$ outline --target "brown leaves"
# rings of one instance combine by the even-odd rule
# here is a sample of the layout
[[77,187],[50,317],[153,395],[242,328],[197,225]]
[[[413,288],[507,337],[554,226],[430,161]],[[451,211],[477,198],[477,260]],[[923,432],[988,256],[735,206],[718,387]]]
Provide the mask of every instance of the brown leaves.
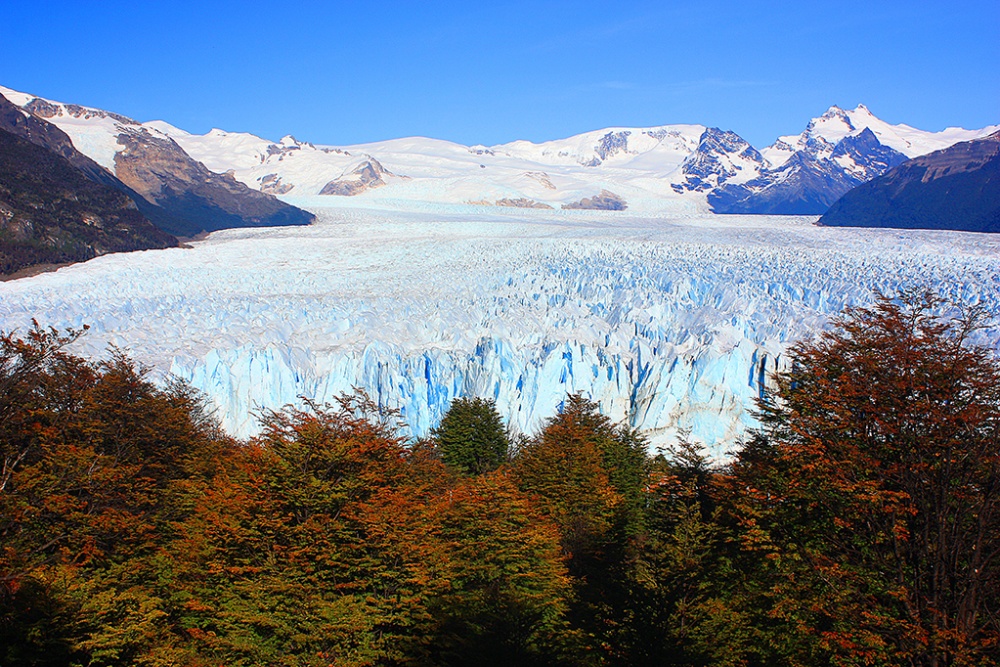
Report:
[[[792,369],[777,376],[777,400],[760,402],[765,429],[735,463],[736,488],[757,487],[765,492],[734,497],[739,515],[756,520],[779,551],[800,557],[806,568],[797,570],[798,579],[831,583],[829,590],[854,591],[850,598],[820,596],[821,586],[804,589],[813,613],[821,612],[842,629],[822,633],[827,651],[862,655],[854,644],[877,647],[872,637],[888,638],[882,653],[910,657],[916,664],[960,660],[978,645],[995,641],[1000,607],[998,562],[987,564],[977,551],[984,545],[995,554],[1000,545],[1000,365],[990,351],[968,345],[968,337],[978,327],[977,312],[948,317],[946,303],[931,294],[902,294],[897,301],[883,298],[873,307],[848,310],[832,331],[792,349]],[[789,577],[797,568],[785,568]]]

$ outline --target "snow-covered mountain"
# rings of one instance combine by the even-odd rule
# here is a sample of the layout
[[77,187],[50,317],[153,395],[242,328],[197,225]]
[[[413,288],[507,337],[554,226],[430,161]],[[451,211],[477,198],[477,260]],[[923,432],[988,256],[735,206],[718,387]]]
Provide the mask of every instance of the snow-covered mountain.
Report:
[[903,160],[995,132],[1000,125],[971,131],[958,128],[929,132],[881,121],[862,105],[850,111],[834,107],[808,123],[803,133],[780,137],[774,144],[759,151],[734,132],[697,125],[667,125],[649,128],[614,127],[541,143],[519,141],[493,146],[466,146],[446,141],[417,137],[338,147],[316,145],[287,136],[277,142],[246,134],[215,129],[203,135],[194,135],[162,121],[139,122],[109,112],[53,102],[0,87],[0,93],[24,109],[43,116],[71,136],[76,148],[110,170],[119,169],[133,142],[171,148],[173,157],[188,156],[192,162],[268,195],[361,197],[370,203],[408,201],[505,206],[558,208],[602,200],[605,192],[621,200],[628,210],[650,212],[679,209],[743,213],[819,214],[848,189],[877,176]]
[[904,125],[891,125],[877,118],[863,104],[851,111],[834,106],[821,116],[812,120],[800,135],[783,137],[761,152],[765,163],[754,178],[742,182],[730,181],[707,193],[708,201],[715,212],[761,214],[822,214],[838,199],[853,188],[874,178],[907,160],[958,142],[989,135],[993,127],[971,131],[953,127],[933,134]]
[[957,144],[910,160],[854,189],[839,200],[817,222],[822,225],[839,226],[886,227],[909,229],[940,229],[1000,233],[1000,131],[987,137]]
[[[511,202],[557,208],[610,191],[637,210],[652,211],[679,204],[718,212],[819,214],[851,187],[873,178],[906,159],[954,142],[989,134],[993,127],[973,131],[950,129],[935,133],[886,124],[861,106],[850,112],[835,107],[810,123],[802,134],[781,139],[761,152],[733,132],[696,125],[672,125],[650,128],[611,128],[538,144],[522,141],[494,146],[466,146],[421,137],[335,148],[303,143],[287,137],[276,145],[246,134],[230,134],[216,129],[206,135],[191,135],[162,123],[157,125],[196,158],[218,171],[232,169],[236,178],[255,188],[280,188],[282,195],[307,195],[340,191],[328,185],[363,170],[372,159],[396,177],[395,182],[380,179],[376,185],[393,185],[368,196],[380,200],[410,200],[507,205]],[[348,194],[366,193],[371,188],[356,188]]]
[[[226,174],[212,171],[192,158],[169,136],[156,128],[115,113],[42,99],[0,87],[0,95],[38,123],[54,127],[68,135],[75,149],[95,163],[95,168],[83,168],[83,173],[90,179],[117,187],[132,200],[142,213],[162,230],[178,236],[193,236],[203,232],[233,227],[308,224],[312,219],[312,215],[280,201],[270,194],[247,186]],[[95,170],[110,176],[110,180]]]
[[774,168],[780,167],[794,152],[804,150],[816,156],[830,157],[836,145],[847,137],[856,136],[866,129],[870,130],[881,144],[897,151],[910,158],[926,154],[963,141],[967,141],[990,134],[999,126],[990,126],[981,130],[966,130],[961,128],[951,127],[939,132],[929,132],[916,129],[904,124],[892,125],[875,117],[865,105],[858,105],[854,110],[846,110],[834,106],[821,116],[810,121],[804,131],[798,135],[783,136],[761,152]]

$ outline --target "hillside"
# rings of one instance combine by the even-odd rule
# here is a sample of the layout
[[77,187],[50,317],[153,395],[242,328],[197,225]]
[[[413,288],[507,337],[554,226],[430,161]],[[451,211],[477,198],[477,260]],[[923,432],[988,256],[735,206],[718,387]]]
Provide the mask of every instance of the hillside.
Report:
[[64,157],[0,128],[0,275],[9,275],[32,265],[83,261],[105,253],[177,246],[177,239],[156,227],[140,213],[127,196],[111,187],[90,180]]
[[29,140],[65,155],[92,180],[111,185],[129,196],[144,215],[164,231],[181,236],[193,236],[203,232],[239,227],[276,226],[309,224],[314,218],[312,214],[279,200],[271,194],[250,188],[227,175],[213,172],[191,157],[170,137],[122,115],[72,104],[62,104],[0,88],[0,125],[19,133],[15,127],[30,131]]
[[910,160],[849,192],[832,206],[819,222],[826,226],[882,227],[913,229],[935,229],[980,232],[1000,232],[1000,131],[982,139],[965,142]]

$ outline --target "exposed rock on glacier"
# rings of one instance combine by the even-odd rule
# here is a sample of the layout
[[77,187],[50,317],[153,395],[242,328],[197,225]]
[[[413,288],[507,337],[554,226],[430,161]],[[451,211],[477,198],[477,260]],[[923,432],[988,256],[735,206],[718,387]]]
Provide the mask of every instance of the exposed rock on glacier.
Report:
[[[715,216],[642,218],[629,214],[499,208],[446,207],[423,212],[373,211],[358,207],[320,210],[320,222],[310,227],[231,230],[213,234],[191,248],[104,257],[51,274],[0,284],[0,328],[27,327],[32,317],[56,327],[92,325],[76,351],[100,355],[109,342],[123,347],[162,376],[172,372],[208,394],[227,430],[246,436],[257,428],[253,412],[308,398],[326,402],[358,385],[384,405],[400,408],[414,437],[435,426],[452,398],[463,395],[491,396],[516,429],[533,433],[570,392],[584,392],[615,420],[624,420],[648,434],[656,445],[670,443],[683,428],[722,456],[754,421],[750,411],[791,341],[812,335],[846,305],[868,303],[876,289],[889,294],[900,288],[933,287],[952,299],[1000,313],[1000,239],[971,234],[815,227],[811,219]],[[1000,349],[997,328],[979,332],[978,341]]]
[[565,204],[561,207],[566,210],[595,210],[622,211],[628,209],[627,202],[620,196],[607,190],[603,190],[597,195],[581,199],[580,201]]
[[492,202],[485,200],[472,201],[468,202],[470,205],[485,206],[492,206],[514,208],[546,209],[550,210],[554,208],[550,205],[527,198],[503,198]]
[[366,191],[387,185],[384,177],[396,176],[387,170],[375,158],[369,158],[360,164],[348,173],[343,174],[340,178],[328,182],[318,194],[323,195],[354,196]]

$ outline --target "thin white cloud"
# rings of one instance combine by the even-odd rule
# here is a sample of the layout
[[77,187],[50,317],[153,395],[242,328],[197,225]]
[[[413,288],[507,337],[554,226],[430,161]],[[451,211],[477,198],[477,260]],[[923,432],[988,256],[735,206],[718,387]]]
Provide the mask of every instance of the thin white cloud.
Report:
[[724,89],[765,87],[778,85],[778,81],[762,80],[730,79],[715,77],[706,78],[688,81],[670,83],[654,86],[653,89],[670,93],[691,93]]
[[636,85],[630,82],[622,81],[602,81],[577,85],[571,88],[572,92],[586,93],[612,90],[620,91],[637,89]]

